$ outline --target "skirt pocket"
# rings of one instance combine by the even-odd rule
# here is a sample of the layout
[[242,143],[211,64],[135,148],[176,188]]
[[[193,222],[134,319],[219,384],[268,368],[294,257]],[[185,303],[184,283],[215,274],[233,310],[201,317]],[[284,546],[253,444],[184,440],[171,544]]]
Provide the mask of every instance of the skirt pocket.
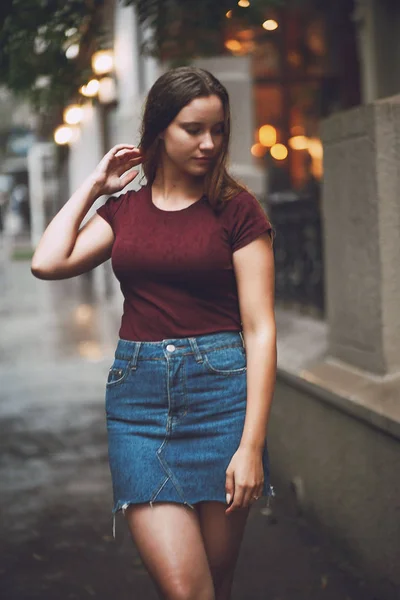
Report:
[[241,345],[235,345],[233,346],[227,346],[211,350],[207,350],[203,355],[204,360],[204,364],[209,372],[226,375],[230,375],[243,373],[247,371],[246,355],[245,348]]
[[107,388],[113,387],[123,382],[126,378],[129,373],[131,365],[131,360],[124,358],[115,358],[113,363],[109,370],[106,385]]

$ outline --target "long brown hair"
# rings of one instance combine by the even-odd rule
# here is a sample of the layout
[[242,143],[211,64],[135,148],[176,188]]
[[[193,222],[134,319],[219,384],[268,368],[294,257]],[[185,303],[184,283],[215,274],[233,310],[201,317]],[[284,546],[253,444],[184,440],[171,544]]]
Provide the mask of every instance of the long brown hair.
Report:
[[239,192],[245,190],[250,192],[246,186],[235,179],[227,172],[227,164],[230,135],[230,109],[228,92],[221,82],[213,75],[209,71],[196,67],[183,66],[168,70],[158,78],[151,88],[147,96],[142,120],[141,135],[139,146],[143,154],[142,168],[148,184],[152,184],[155,178],[159,159],[160,141],[159,136],[175,118],[182,108],[196,98],[214,95],[218,96],[222,102],[224,113],[224,137],[221,150],[213,167],[205,177],[205,193],[213,209],[217,211],[229,200]]

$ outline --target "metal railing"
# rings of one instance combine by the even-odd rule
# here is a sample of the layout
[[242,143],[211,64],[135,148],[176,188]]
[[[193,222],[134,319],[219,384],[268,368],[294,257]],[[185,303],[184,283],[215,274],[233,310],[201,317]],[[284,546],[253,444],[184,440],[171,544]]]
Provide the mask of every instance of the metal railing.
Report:
[[275,281],[277,302],[286,306],[292,306],[303,312],[323,317],[325,308],[324,293],[323,244],[322,222],[318,197],[314,196],[301,195],[295,192],[278,192],[270,195],[265,205],[268,214],[276,231],[274,246],[276,277]]

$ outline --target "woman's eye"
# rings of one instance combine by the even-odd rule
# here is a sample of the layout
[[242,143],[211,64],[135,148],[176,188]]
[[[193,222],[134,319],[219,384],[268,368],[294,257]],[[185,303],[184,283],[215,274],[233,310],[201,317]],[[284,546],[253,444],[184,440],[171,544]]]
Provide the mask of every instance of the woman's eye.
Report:
[[186,129],[187,133],[189,133],[191,135],[196,135],[198,134],[200,130],[198,129]]

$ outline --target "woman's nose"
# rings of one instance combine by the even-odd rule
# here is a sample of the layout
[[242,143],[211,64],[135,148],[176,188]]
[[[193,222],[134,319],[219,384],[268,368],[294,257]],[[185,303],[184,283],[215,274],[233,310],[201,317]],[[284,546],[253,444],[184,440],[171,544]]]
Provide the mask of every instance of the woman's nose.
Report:
[[212,134],[205,134],[202,139],[201,142],[200,147],[204,149],[213,149],[214,147],[214,141],[211,135]]

